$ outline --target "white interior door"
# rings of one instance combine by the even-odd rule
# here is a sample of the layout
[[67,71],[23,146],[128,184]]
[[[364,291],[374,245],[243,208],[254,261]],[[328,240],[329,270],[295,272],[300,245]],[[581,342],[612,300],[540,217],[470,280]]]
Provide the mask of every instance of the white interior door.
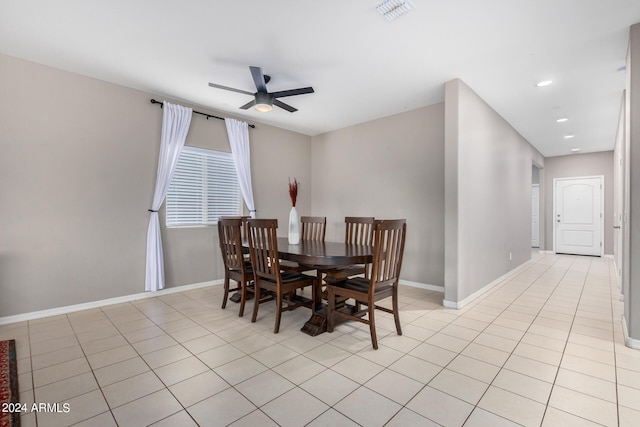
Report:
[[590,178],[555,179],[554,194],[555,207],[554,211],[555,237],[555,253],[602,256],[603,200],[602,194],[603,190],[602,182],[604,177],[588,177]]
[[540,225],[539,224],[539,185],[535,183],[532,187],[532,219],[531,232],[532,230],[531,246],[535,248],[539,248]]

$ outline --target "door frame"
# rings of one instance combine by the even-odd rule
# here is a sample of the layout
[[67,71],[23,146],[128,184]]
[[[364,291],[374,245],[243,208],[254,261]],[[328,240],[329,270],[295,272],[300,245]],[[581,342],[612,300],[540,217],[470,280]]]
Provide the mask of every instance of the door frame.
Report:
[[605,175],[596,175],[594,176],[584,176],[572,177],[554,178],[553,181],[552,200],[553,204],[552,216],[551,221],[552,221],[553,239],[553,252],[556,253],[556,219],[557,215],[556,210],[556,185],[557,181],[579,180],[584,179],[600,179],[600,221],[599,221],[601,241],[600,250],[600,257],[604,257],[604,183]]
[[[540,249],[540,239],[541,231],[543,228],[541,225],[541,221],[540,208],[541,204],[540,199],[540,184],[533,184],[531,185],[532,189],[532,195],[533,193],[533,189],[536,188],[538,189],[538,207],[537,211],[538,211],[537,215],[538,219],[538,234],[537,238],[538,242],[538,246],[531,246],[533,250],[535,248]],[[532,198],[532,205],[533,203],[533,196]],[[533,208],[532,211],[533,213]]]

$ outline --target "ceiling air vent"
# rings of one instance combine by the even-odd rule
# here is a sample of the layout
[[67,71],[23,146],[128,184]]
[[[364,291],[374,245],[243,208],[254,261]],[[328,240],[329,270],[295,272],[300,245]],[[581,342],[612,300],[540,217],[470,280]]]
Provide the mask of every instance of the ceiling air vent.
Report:
[[407,0],[386,0],[376,5],[376,10],[388,21],[394,20],[407,12],[412,9],[412,4]]

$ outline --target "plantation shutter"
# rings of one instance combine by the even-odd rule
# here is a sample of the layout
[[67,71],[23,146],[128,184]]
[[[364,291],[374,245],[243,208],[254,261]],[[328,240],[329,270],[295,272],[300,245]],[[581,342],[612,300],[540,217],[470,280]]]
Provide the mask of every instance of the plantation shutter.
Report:
[[237,216],[242,214],[242,202],[240,189],[233,160],[231,154],[185,146],[182,152],[166,197],[166,222],[168,227],[203,225],[215,224],[220,216]]

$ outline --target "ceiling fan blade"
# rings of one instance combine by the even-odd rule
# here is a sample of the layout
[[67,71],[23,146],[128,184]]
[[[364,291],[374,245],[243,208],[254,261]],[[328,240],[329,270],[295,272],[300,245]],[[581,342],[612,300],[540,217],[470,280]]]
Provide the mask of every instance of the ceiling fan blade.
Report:
[[250,95],[254,95],[254,93],[238,89],[225,86],[212,83],[209,83],[209,86],[212,87],[227,90],[239,93]]
[[267,92],[265,78],[263,74],[262,70],[260,67],[250,66],[251,73],[257,90],[259,92]]
[[273,104],[288,111],[292,113],[299,110],[295,108],[276,99],[274,99]]
[[311,87],[307,87],[305,88],[301,88],[289,90],[274,92],[271,94],[276,98],[285,97],[310,93],[314,93],[314,89]]
[[255,99],[240,107],[238,108],[246,110],[254,106],[256,103]]

